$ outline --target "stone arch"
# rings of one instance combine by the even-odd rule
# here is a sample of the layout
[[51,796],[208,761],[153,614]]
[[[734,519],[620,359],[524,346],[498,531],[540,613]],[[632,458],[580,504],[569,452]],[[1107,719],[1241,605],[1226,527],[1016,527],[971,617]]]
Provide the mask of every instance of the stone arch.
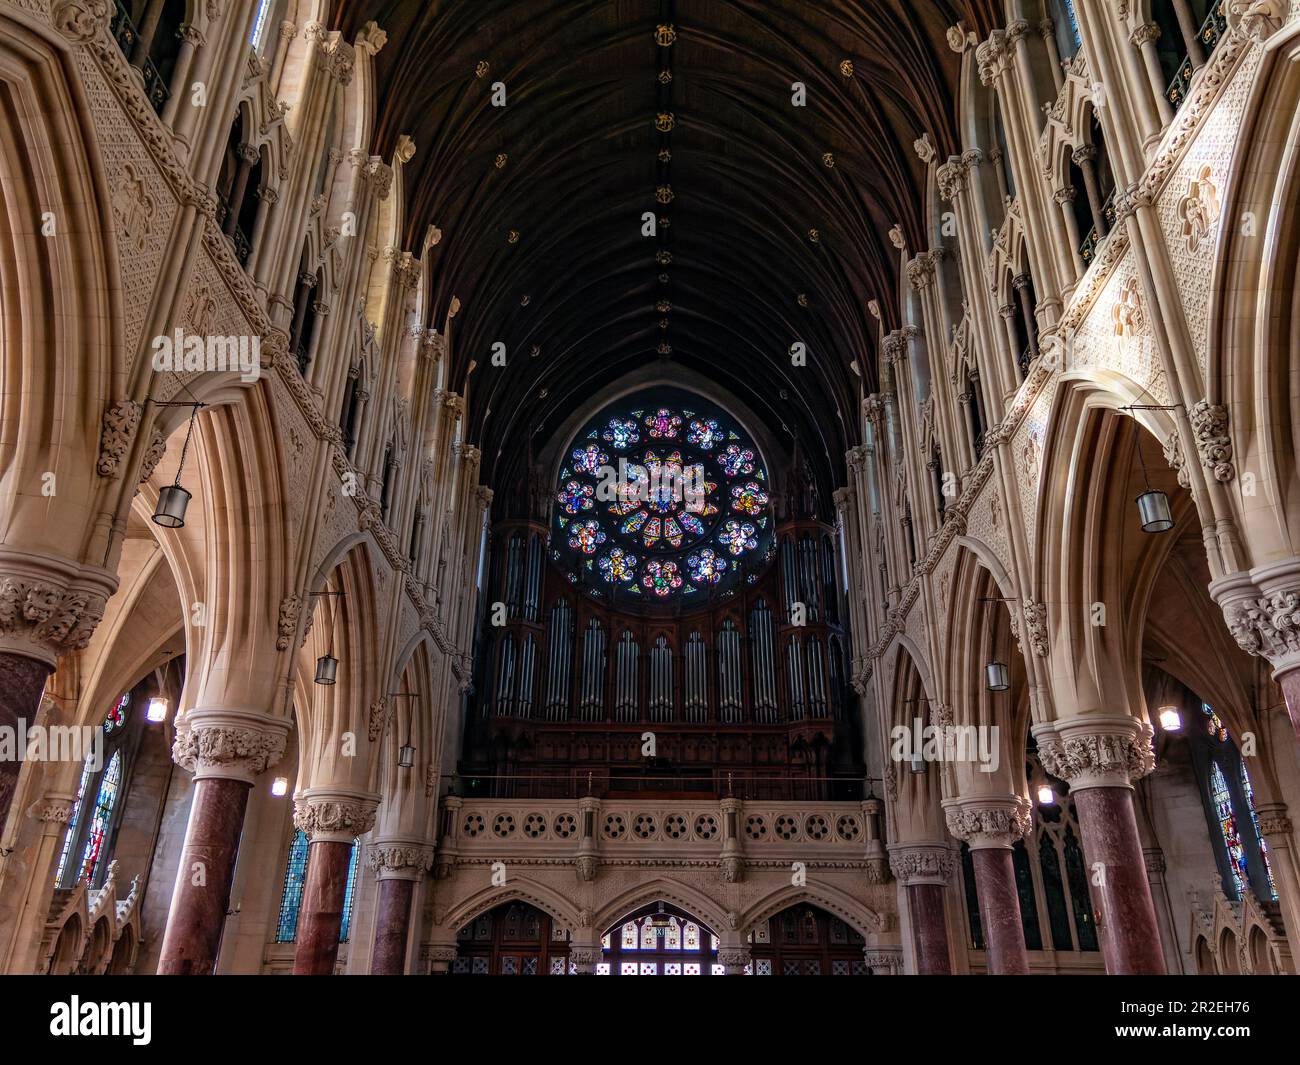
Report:
[[[1012,790],[1023,791],[1024,744],[1029,722],[1027,692],[1032,683],[1025,647],[1028,639],[1023,602],[1018,601],[1016,585],[987,546],[967,536],[958,537],[945,648],[945,690],[950,703],[952,725],[999,729],[999,769],[981,782],[985,786],[1005,781]],[[995,660],[1007,666],[1010,689],[1003,693],[988,690],[988,665]],[[965,768],[954,766],[963,795],[972,782],[963,780]],[[987,774],[974,773],[977,780]],[[997,603],[995,599],[1017,600]]]
[[[195,400],[208,404],[199,414],[180,480],[193,495],[183,528],[168,531],[149,524],[170,566],[180,594],[186,636],[187,678],[184,706],[188,709],[207,705],[273,711],[282,698],[284,651],[280,646],[280,605],[288,590],[292,564],[283,447],[267,381],[251,387],[234,384],[228,375],[209,375],[188,388]],[[170,430],[166,453],[135,501],[136,513],[148,521],[161,486],[175,481],[191,412],[184,407],[163,408],[159,420],[164,433]]]
[[438,926],[451,932],[453,937],[458,931],[483,913],[505,903],[518,900],[538,907],[572,931],[583,927],[581,911],[575,910],[570,902],[549,886],[527,877],[513,877],[506,885],[485,887],[441,916]]
[[1213,952],[1204,936],[1197,936],[1193,950],[1193,955],[1198,975],[1215,975],[1216,969]]
[[1206,398],[1211,405],[1224,405],[1236,468],[1259,477],[1255,497],[1245,498],[1241,475],[1225,486],[1232,509],[1240,518],[1249,556],[1242,569],[1300,553],[1300,465],[1297,461],[1300,427],[1292,401],[1298,368],[1294,338],[1300,319],[1300,298],[1293,283],[1300,256],[1300,64],[1300,42],[1293,34],[1282,46],[1266,50],[1241,122],[1230,172],[1212,175],[1221,190],[1217,215],[1207,231],[1195,226],[1185,239],[1200,242],[1200,254],[1212,255],[1215,266],[1207,309]]
[[732,928],[734,914],[729,913],[722,904],[699,888],[667,877],[660,877],[646,883],[636,885],[621,892],[604,903],[591,920],[591,924],[598,935],[614,925],[627,914],[642,906],[659,901],[669,902],[688,912],[709,926],[720,937]]
[[62,976],[71,975],[75,970],[82,951],[83,937],[81,917],[74,913],[59,927],[49,958],[46,972],[50,975]]
[[760,922],[768,919],[790,906],[802,903],[810,903],[838,917],[869,941],[884,930],[885,917],[838,888],[828,884],[811,881],[801,888],[786,884],[755,902],[741,915],[739,926],[742,933],[747,933]]
[[[1157,554],[1169,551],[1170,538],[1152,537],[1141,543],[1132,480],[1142,478],[1134,447],[1140,447],[1153,484],[1170,491],[1176,484],[1155,446],[1174,430],[1167,411],[1134,410],[1131,419],[1120,416],[1119,406],[1142,402],[1142,389],[1118,374],[1063,377],[1044,435],[1041,487],[1036,528],[1060,530],[1060,535],[1038,537],[1030,573],[1046,609],[1054,698],[1065,698],[1081,711],[1143,706],[1140,685],[1141,626],[1125,593],[1135,562],[1139,569],[1153,564],[1152,556],[1130,558],[1127,570],[1120,563],[1124,543],[1139,544],[1139,551]],[[1180,522],[1197,520],[1189,493],[1184,495],[1175,518]],[[1096,624],[1096,603],[1104,606],[1106,624]]]
[[[0,510],[6,517],[0,553],[13,573],[36,566],[36,556],[65,560],[59,583],[91,592],[90,612],[112,593],[116,582],[104,560],[111,557],[113,529],[96,515],[117,512],[133,485],[139,409],[131,390],[111,190],[92,117],[93,113],[65,39],[10,8],[0,15],[0,222],[0,285],[6,304],[0,327],[5,399],[0,409]],[[54,665],[54,654],[34,640],[29,655]],[[83,636],[80,626],[65,637],[66,651]],[[45,492],[47,473],[55,476],[56,492]],[[88,638],[97,614],[83,633]]]
[[[398,657],[399,667],[393,671],[394,683],[384,691],[397,694],[386,696],[385,722],[380,727],[380,790],[383,805],[380,812],[378,834],[384,837],[399,835],[422,839],[432,837],[437,794],[436,780],[430,796],[426,783],[430,773],[436,773],[441,763],[442,713],[434,669],[432,637],[420,631]],[[406,768],[398,764],[403,744],[415,748],[414,764]]]
[[[374,636],[382,631],[375,575],[379,564],[368,536],[358,534],[346,538],[329,553],[307,589],[316,594],[311,607],[312,624],[306,643],[297,655],[296,668],[304,698],[299,706],[300,748],[299,788],[341,786],[372,793],[377,789],[379,764],[377,738],[371,735],[371,716],[384,714],[387,676],[382,670],[383,650]],[[336,683],[329,685],[316,684],[314,680],[319,658],[328,654],[338,660]],[[341,745],[346,734],[353,736],[353,756],[344,756]]]

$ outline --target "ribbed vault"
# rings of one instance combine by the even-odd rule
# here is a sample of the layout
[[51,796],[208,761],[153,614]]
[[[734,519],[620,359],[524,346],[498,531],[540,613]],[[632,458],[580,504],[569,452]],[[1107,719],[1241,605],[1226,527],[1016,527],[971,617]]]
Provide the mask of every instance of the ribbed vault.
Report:
[[[457,0],[427,5],[404,0],[344,0],[337,24],[348,33],[375,18],[391,41],[377,58],[382,103],[374,150],[388,158],[404,133],[418,148],[406,170],[406,247],[419,250],[431,225],[442,232],[427,258],[430,323],[443,329],[454,297],[462,306],[452,325],[451,387],[470,392],[469,436],[483,447],[485,479],[500,489],[519,482],[528,454],[590,393],[656,357],[690,366],[733,391],[811,460],[824,499],[829,499],[841,455],[856,441],[857,399],[873,383],[877,325],[866,304],[878,299],[889,328],[899,257],[885,234],[898,223],[912,248],[925,248],[923,170],[911,143],[927,132],[942,157],[957,149],[953,121],[957,58],[944,43],[947,28],[960,20],[977,29],[987,24],[992,0],[675,0]],[[806,344],[807,366],[791,366],[790,346]],[[506,345],[506,368],[490,364],[495,342]],[[643,212],[654,211],[656,235],[643,236]],[[493,106],[494,84],[505,83],[506,107]],[[794,82],[805,86],[806,106],[793,106]],[[672,44],[661,43],[658,26],[674,29]]]

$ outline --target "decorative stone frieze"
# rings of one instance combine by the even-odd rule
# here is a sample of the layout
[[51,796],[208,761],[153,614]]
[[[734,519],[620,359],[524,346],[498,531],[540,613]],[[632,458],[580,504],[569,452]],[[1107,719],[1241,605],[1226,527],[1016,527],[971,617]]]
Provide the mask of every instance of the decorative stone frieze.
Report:
[[249,783],[283,758],[290,726],[288,722],[250,711],[199,708],[189,712],[179,719],[172,752],[173,761],[195,774],[196,779],[230,779]]
[[1035,725],[1032,731],[1037,740],[1040,759],[1049,773],[1069,783],[1073,791],[1104,787],[1131,787],[1132,782],[1148,774],[1154,768],[1153,731],[1149,723],[1127,716],[1080,715],[1076,717]]

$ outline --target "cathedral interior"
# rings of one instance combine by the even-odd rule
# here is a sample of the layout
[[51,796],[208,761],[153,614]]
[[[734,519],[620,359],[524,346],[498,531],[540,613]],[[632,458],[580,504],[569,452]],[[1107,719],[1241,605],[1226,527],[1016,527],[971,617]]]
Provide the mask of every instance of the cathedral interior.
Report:
[[29,975],[1284,975],[1298,972],[1289,937],[1300,928],[1300,619],[1300,0],[0,0],[0,973]]

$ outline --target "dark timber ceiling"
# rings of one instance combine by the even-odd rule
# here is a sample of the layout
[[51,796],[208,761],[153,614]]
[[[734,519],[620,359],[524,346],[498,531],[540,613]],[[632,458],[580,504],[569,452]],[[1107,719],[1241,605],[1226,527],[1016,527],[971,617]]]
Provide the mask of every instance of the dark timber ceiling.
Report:
[[[899,260],[886,232],[899,223],[912,249],[923,248],[921,177],[912,141],[927,131],[942,157],[954,151],[957,59],[945,43],[945,30],[960,19],[977,32],[989,28],[992,0],[377,0],[342,0],[335,24],[349,36],[371,18],[390,38],[377,60],[381,96],[374,151],[389,158],[401,134],[410,134],[418,150],[406,169],[406,247],[418,254],[430,224],[443,234],[428,258],[433,324],[442,327],[453,295],[463,304],[452,326],[452,386],[461,390],[471,361],[469,438],[483,447],[485,481],[503,488],[519,476],[524,456],[598,388],[655,359],[691,367],[732,391],[811,460],[824,498],[841,478],[842,452],[857,441],[857,399],[874,381],[876,326],[866,302],[878,298],[889,326]],[[645,211],[667,221],[655,237],[641,236]],[[789,348],[797,340],[807,345],[807,366],[792,367]],[[672,24],[676,41],[665,48],[655,37],[660,24]],[[506,368],[490,365],[496,341],[506,344]],[[507,107],[491,106],[495,82],[506,85]],[[792,106],[793,82],[806,85],[806,107]],[[671,133],[655,128],[661,112],[674,116]],[[659,187],[671,187],[671,203],[655,202]]]

